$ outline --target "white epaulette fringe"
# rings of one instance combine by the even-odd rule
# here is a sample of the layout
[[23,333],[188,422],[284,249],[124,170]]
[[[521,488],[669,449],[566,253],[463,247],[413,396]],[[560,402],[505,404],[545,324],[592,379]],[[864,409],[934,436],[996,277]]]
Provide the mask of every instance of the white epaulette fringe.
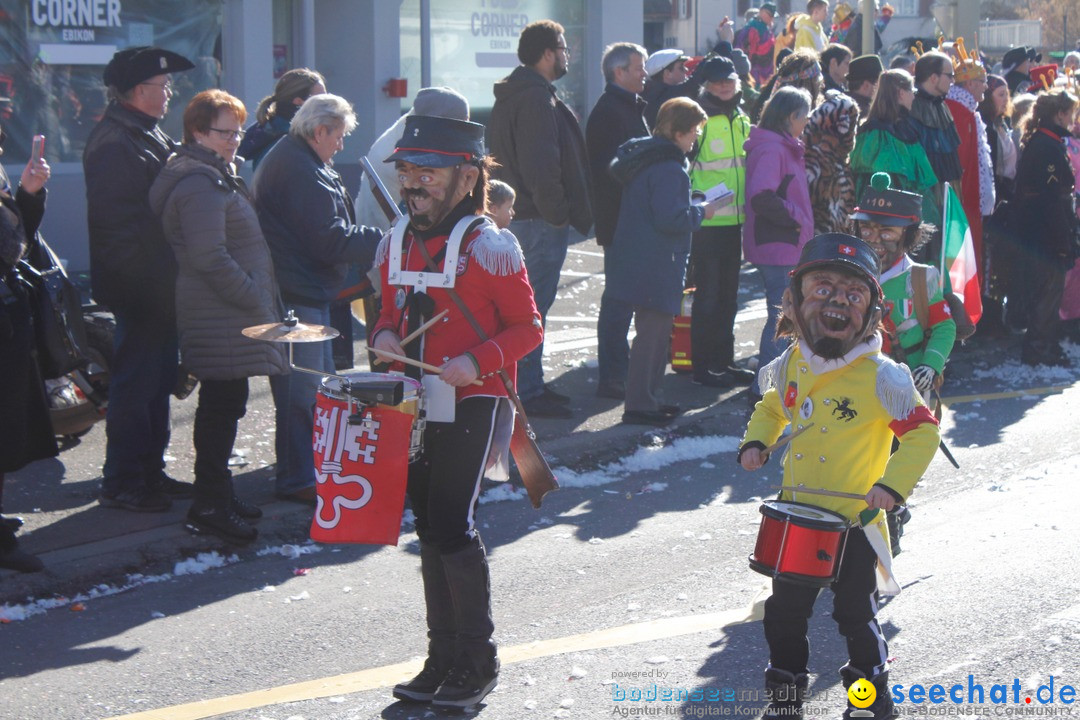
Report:
[[879,354],[873,358],[878,365],[876,377],[876,394],[883,407],[894,419],[901,420],[906,419],[914,411],[918,404],[917,393],[909,368],[903,364],[899,364],[884,355]]
[[786,366],[787,359],[790,355],[790,347],[763,367],[758,370],[758,381],[760,393],[764,395],[768,390],[778,386],[781,381],[781,373]]
[[515,236],[508,229],[499,229],[492,224],[486,224],[481,230],[479,235],[471,242],[468,252],[484,270],[493,275],[500,276],[511,275],[520,272],[524,264],[523,252]]

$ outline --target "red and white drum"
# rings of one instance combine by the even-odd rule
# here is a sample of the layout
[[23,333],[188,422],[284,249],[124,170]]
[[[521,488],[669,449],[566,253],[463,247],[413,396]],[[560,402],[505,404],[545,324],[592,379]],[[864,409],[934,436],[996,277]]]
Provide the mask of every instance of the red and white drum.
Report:
[[[314,413],[313,449],[316,475],[317,505],[310,532],[314,541],[331,543],[397,544],[403,510],[409,461],[421,449],[423,416],[421,383],[397,374],[355,373],[342,376],[347,380],[331,377],[323,380],[317,395]],[[397,405],[362,405],[347,391],[370,383],[404,382],[404,399]]]
[[755,549],[749,560],[751,569],[769,576],[807,585],[824,587],[832,583],[838,574],[848,527],[848,521],[839,514],[811,505],[787,501],[765,501],[760,508],[762,517]]

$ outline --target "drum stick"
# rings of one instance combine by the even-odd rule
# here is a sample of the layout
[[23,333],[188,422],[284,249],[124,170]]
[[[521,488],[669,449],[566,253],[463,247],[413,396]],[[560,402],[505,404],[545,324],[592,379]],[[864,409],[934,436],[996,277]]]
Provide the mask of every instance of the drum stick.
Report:
[[[405,364],[418,367],[430,373],[437,375],[441,374],[441,369],[436,366],[383,350],[373,351],[377,354]],[[484,384],[479,380],[473,380],[472,385],[482,386]]]
[[410,333],[406,337],[402,339],[400,343],[403,347],[411,341],[418,337],[431,327],[448,313],[448,309],[445,309],[439,313]]
[[796,437],[804,432],[814,426],[814,423],[810,423],[787,435],[782,437],[762,451],[762,455],[768,455],[787,444]]
[[813,488],[809,488],[801,484],[797,486],[770,486],[770,489],[776,489],[808,494],[836,497],[859,500],[865,500],[865,495]]

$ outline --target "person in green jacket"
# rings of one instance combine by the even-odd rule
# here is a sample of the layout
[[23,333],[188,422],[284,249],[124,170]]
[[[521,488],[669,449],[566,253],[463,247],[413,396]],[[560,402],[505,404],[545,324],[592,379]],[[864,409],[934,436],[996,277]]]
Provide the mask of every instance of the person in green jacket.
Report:
[[722,208],[693,233],[691,255],[692,281],[696,289],[692,308],[690,333],[694,383],[708,387],[729,388],[737,384],[747,385],[754,380],[754,372],[735,365],[734,332],[741,260],[741,231],[745,216],[745,151],[743,146],[750,133],[750,118],[740,109],[741,83],[733,62],[726,57],[717,56],[707,60],[702,70],[703,85],[698,101],[709,116],[691,167],[690,175],[693,191],[704,192],[723,183],[734,195],[734,202]]
[[922,218],[933,223],[942,216],[932,191],[938,181],[910,117],[910,110],[914,96],[914,84],[911,76],[902,70],[889,70],[880,75],[878,87],[867,116],[860,126],[850,158],[850,166],[854,176],[856,197],[862,197],[874,173],[885,172],[889,174],[894,188],[924,195]]

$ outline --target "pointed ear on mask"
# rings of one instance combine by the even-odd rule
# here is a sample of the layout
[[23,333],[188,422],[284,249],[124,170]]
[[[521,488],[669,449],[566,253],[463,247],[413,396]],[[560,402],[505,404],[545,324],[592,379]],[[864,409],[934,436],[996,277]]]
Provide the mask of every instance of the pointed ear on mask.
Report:
[[784,290],[782,297],[781,308],[782,315],[793,323],[796,323],[796,311],[792,289],[788,288]]

